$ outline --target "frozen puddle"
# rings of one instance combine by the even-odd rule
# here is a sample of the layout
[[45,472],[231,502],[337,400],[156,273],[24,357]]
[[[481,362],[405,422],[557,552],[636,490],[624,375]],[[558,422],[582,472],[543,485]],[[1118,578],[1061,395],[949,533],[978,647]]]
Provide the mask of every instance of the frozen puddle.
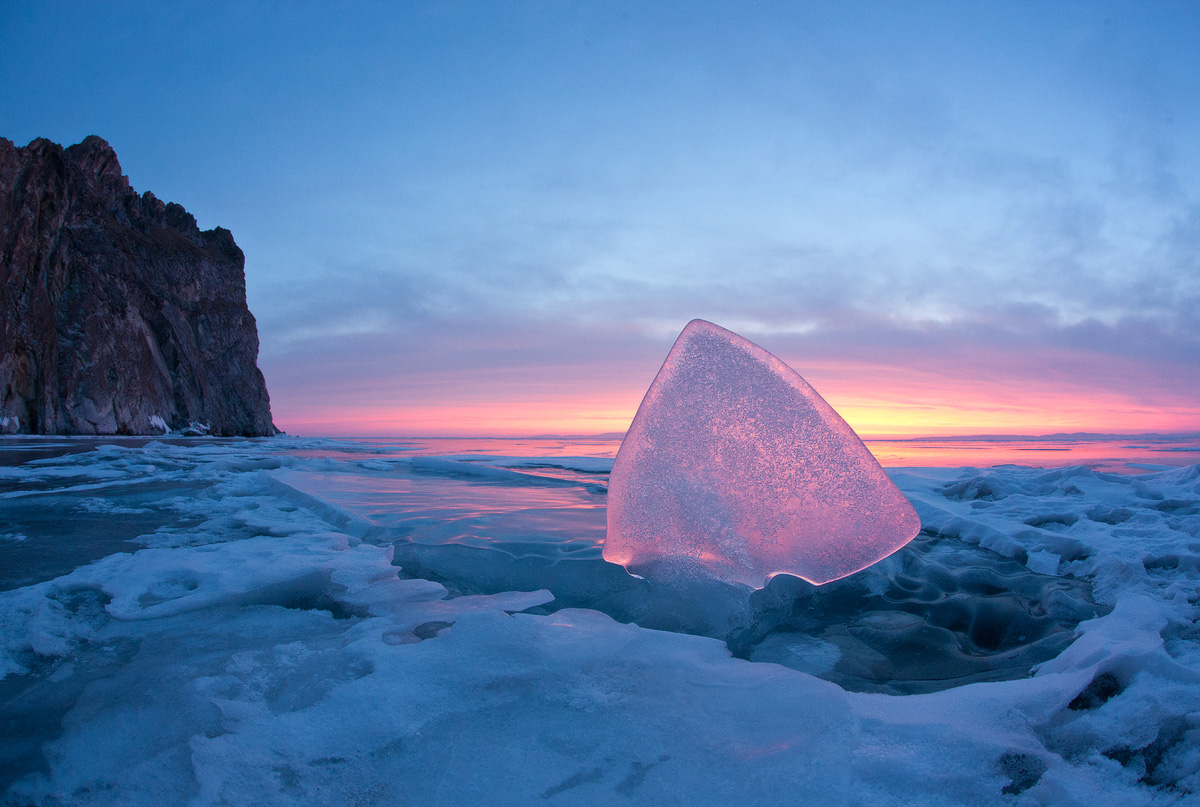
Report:
[[[1011,467],[891,472],[922,518],[923,533],[907,548],[869,569],[819,589],[782,576],[742,604],[734,590],[711,590],[698,602],[641,582],[602,560],[604,459],[497,458],[323,457],[340,443],[283,439],[190,445],[112,446],[2,466],[0,517],[10,538],[0,541],[0,564],[31,541],[57,557],[36,582],[0,592],[0,804],[756,804],[1189,804],[1200,791],[1200,466],[1133,476]],[[56,545],[51,515],[58,511],[70,539]],[[106,539],[127,550],[96,557]]]

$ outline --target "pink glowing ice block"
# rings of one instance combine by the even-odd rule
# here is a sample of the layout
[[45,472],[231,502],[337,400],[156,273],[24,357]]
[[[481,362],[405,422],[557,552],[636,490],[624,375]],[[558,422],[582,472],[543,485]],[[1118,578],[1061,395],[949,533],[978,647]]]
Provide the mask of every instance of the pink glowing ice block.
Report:
[[615,459],[609,483],[604,558],[636,572],[697,573],[758,588],[778,572],[792,574],[818,585],[850,575],[893,553],[916,535],[921,527],[916,512],[854,432],[805,380],[772,354],[736,334],[703,320],[693,320],[682,332],[644,398]]

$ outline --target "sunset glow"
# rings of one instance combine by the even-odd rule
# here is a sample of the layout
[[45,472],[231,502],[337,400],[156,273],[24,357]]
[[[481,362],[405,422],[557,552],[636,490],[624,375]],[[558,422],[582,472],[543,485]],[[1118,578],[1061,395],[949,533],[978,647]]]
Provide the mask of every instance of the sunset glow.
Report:
[[[1182,390],[1136,387],[1128,392],[1092,387],[1074,378],[1019,379],[988,377],[982,372],[966,380],[904,368],[820,362],[801,373],[863,438],[1090,432],[1121,434],[1148,432],[1170,433],[1200,431],[1200,406]],[[423,386],[404,385],[394,388],[395,402],[387,403],[387,389],[368,405],[276,402],[276,422],[289,433],[338,436],[491,436],[584,435],[625,432],[652,377],[613,380],[610,388],[598,390],[581,378],[576,382],[589,392],[572,391],[570,381],[545,385],[534,397],[523,373],[515,372],[509,382],[492,374],[484,383],[469,376],[458,381],[426,379]]]
[[135,2],[131,4],[26,4],[0,27],[2,135],[22,145],[39,136],[69,145],[97,133],[114,146],[133,187],[184,205],[204,228],[227,227],[245,253],[248,304],[258,323],[260,358],[278,427],[302,435],[512,435],[623,432],[677,333],[692,318],[707,319],[759,343],[806,378],[862,436],[1002,433],[1200,431],[1200,184],[1200,55],[1195,4],[674,3],[266,4],[241,13]]
[[[967,390],[950,387],[926,389],[922,400],[887,398],[870,389],[854,389],[831,385],[824,396],[862,438],[870,438],[1004,434],[1037,435],[1085,431],[1124,434],[1147,432],[1170,433],[1196,431],[1197,411],[1183,403],[1152,408],[1141,406],[1129,397],[1113,394],[1101,398],[1080,394],[1073,397],[1051,391],[1020,397],[988,395],[975,387]],[[439,407],[430,405],[362,410],[343,408],[314,411],[281,407],[276,421],[289,433],[338,436],[497,436],[586,435],[623,432],[631,421],[642,392],[631,389],[606,401],[581,401],[566,395],[560,400],[458,404]]]
[[638,392],[613,401],[607,408],[602,401],[584,401],[567,396],[560,400],[541,400],[517,402],[482,401],[441,406],[429,405],[361,410],[347,408],[307,412],[303,410],[281,413],[277,420],[285,430],[299,434],[316,434],[334,436],[499,436],[586,435],[621,432],[627,427],[637,404],[629,402],[628,397],[641,398]]
[[1194,402],[1175,397],[1149,405],[1136,394],[1083,388],[1069,382],[1055,383],[1049,380],[1019,390],[1001,380],[974,380],[956,383],[954,379],[933,379],[917,373],[905,379],[901,373],[886,372],[869,382],[830,381],[823,384],[818,374],[812,382],[862,437],[902,437],[1001,434],[1040,435],[1053,433],[1094,432],[1121,434],[1144,432],[1194,432],[1200,425],[1200,412]]

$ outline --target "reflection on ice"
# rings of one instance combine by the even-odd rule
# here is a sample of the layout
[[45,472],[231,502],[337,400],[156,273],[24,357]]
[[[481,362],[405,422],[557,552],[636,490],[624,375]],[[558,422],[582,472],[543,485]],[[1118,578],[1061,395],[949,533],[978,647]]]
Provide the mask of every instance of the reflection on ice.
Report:
[[[457,461],[418,458],[411,462],[396,463],[383,472],[351,467],[340,472],[285,471],[274,474],[284,495],[292,495],[299,504],[319,509],[325,516],[353,534],[379,541],[402,541],[425,545],[465,545],[502,551],[518,556],[533,554],[557,560],[560,556],[599,558],[604,531],[604,486],[593,478],[583,483]],[[289,489],[302,495],[296,499]]]

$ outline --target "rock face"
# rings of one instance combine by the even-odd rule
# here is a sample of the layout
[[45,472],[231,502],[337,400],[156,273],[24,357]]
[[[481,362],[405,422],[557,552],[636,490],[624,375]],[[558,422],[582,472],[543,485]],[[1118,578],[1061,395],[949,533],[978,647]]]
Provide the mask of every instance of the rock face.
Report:
[[274,435],[267,389],[257,365],[258,339],[255,320],[247,308],[243,256],[228,229],[199,230],[193,217],[177,204],[165,204],[150,193],[137,194],[124,176],[112,147],[95,135],[68,149],[40,138],[23,149],[0,137],[0,426],[0,432],[55,434],[152,434],[202,423],[214,435]]

